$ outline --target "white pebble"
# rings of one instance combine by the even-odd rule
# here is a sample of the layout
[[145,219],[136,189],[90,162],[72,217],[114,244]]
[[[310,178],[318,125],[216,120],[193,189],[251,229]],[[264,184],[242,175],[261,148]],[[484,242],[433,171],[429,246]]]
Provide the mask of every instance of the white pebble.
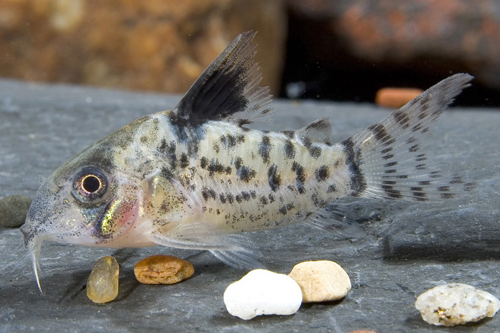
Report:
[[465,284],[454,283],[445,285],[438,286],[425,292],[418,297],[415,303],[416,308],[420,311],[422,318],[427,322],[439,326],[452,326],[472,322],[476,322],[486,317],[493,317],[500,308],[500,301],[494,296],[489,293]]
[[228,286],[224,294],[224,302],[227,309],[230,314],[245,320],[248,320],[260,315],[290,315],[297,312],[302,302],[302,293],[298,284],[291,278],[286,275],[275,273],[267,270],[257,269],[250,272],[241,279]]

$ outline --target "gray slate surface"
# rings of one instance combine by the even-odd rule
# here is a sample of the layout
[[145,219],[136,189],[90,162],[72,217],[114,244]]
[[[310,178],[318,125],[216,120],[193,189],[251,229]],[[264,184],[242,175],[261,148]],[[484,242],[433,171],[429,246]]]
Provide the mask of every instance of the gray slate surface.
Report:
[[[429,149],[448,172],[460,172],[468,181],[477,180],[478,188],[471,196],[433,204],[410,204],[392,201],[347,200],[339,207],[354,219],[362,236],[355,239],[301,225],[248,235],[256,242],[264,255],[262,262],[274,271],[288,273],[298,261],[320,259],[334,260],[343,266],[351,277],[353,289],[343,301],[320,304],[306,304],[293,316],[265,316],[246,322],[230,316],[225,310],[222,295],[226,287],[245,273],[226,266],[205,252],[161,248],[127,249],[115,250],[48,244],[43,245],[41,282],[47,294],[39,295],[19,229],[0,229],[0,250],[3,255],[0,266],[0,331],[148,332],[152,330],[174,332],[244,332],[248,331],[343,332],[359,329],[371,329],[380,332],[500,332],[500,319],[496,317],[479,323],[451,329],[431,326],[422,321],[413,304],[417,295],[443,282],[467,283],[499,296],[499,217],[500,169],[497,131],[500,124],[500,113],[489,110],[455,109],[444,114],[431,134]],[[179,97],[134,93],[77,87],[28,84],[0,80],[0,196],[22,194],[34,197],[40,175],[47,176],[61,164],[90,144],[140,116],[174,107]],[[335,141],[339,141],[386,116],[389,112],[369,105],[302,102],[277,102],[272,120],[261,127],[278,130],[298,128],[319,117],[329,117],[333,121]],[[190,280],[171,286],[141,286],[133,277],[133,266],[140,258],[159,253],[170,254],[188,259],[194,264],[196,272]],[[94,304],[86,298],[85,283],[97,258],[112,254],[121,264],[120,293],[116,301],[103,305]]]

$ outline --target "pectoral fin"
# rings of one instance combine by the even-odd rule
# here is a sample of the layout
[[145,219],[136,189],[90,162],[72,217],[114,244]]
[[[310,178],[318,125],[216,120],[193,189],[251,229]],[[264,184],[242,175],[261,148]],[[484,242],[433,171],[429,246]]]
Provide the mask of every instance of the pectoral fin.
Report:
[[255,259],[259,256],[259,252],[252,246],[251,242],[240,235],[230,235],[219,232],[214,229],[210,229],[203,223],[194,222],[196,223],[184,223],[175,227],[161,231],[159,230],[153,232],[150,237],[150,240],[160,245],[177,248],[187,249],[208,250],[216,257],[228,265],[237,268],[252,269],[263,266]]

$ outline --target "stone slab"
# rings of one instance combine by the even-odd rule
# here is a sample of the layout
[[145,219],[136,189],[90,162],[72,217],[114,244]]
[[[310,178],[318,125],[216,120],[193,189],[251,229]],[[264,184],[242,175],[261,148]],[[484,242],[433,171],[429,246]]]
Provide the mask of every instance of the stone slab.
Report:
[[[478,189],[469,196],[441,203],[411,204],[394,201],[346,200],[337,207],[348,215],[359,230],[356,239],[342,233],[327,233],[304,224],[247,235],[263,253],[262,262],[271,270],[287,274],[298,261],[320,259],[333,260],[342,265],[351,277],[353,289],[344,300],[332,303],[306,304],[293,316],[272,316],[243,321],[229,315],[224,308],[222,296],[226,287],[246,273],[226,266],[206,252],[155,247],[140,249],[103,249],[54,244],[43,244],[41,280],[45,295],[38,292],[29,260],[25,254],[19,229],[0,229],[0,251],[3,255],[0,266],[0,332],[23,331],[51,332],[58,331],[85,332],[144,332],[157,331],[180,332],[238,332],[247,331],[270,332],[345,332],[367,328],[380,332],[433,332],[438,329],[422,321],[414,305],[415,298],[425,290],[445,282],[467,283],[499,297],[498,270],[499,217],[500,169],[497,131],[500,121],[498,110],[456,109],[444,114],[431,133],[429,149],[448,172],[460,172],[466,179],[478,181]],[[35,196],[39,176],[48,176],[55,168],[90,144],[138,117],[175,106],[180,97],[107,90],[73,86],[42,85],[0,80],[0,197],[16,194]],[[389,111],[367,105],[307,102],[275,102],[276,112],[264,128],[277,130],[298,128],[317,118],[328,117],[332,119],[336,142],[387,116]],[[155,254],[170,254],[189,260],[195,267],[194,277],[182,283],[168,286],[142,285],[135,281],[132,268],[139,259]],[[94,304],[86,298],[85,283],[95,261],[104,255],[114,255],[121,266],[119,297],[114,301],[103,305]],[[500,319],[496,317],[479,323],[453,329],[459,332],[500,331]]]

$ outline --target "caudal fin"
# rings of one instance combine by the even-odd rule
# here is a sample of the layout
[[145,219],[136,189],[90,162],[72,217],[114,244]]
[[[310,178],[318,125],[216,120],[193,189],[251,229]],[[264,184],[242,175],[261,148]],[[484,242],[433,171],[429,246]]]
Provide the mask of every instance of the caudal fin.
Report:
[[356,135],[343,141],[348,158],[348,162],[353,175],[352,182],[353,195],[365,197],[423,201],[452,198],[458,193],[470,190],[474,187],[474,183],[464,183],[459,176],[444,176],[433,164],[422,150],[422,139],[444,110],[463,89],[469,86],[469,82],[473,77],[467,74],[456,74],[442,81],[430,88],[382,121],[374,124]]

